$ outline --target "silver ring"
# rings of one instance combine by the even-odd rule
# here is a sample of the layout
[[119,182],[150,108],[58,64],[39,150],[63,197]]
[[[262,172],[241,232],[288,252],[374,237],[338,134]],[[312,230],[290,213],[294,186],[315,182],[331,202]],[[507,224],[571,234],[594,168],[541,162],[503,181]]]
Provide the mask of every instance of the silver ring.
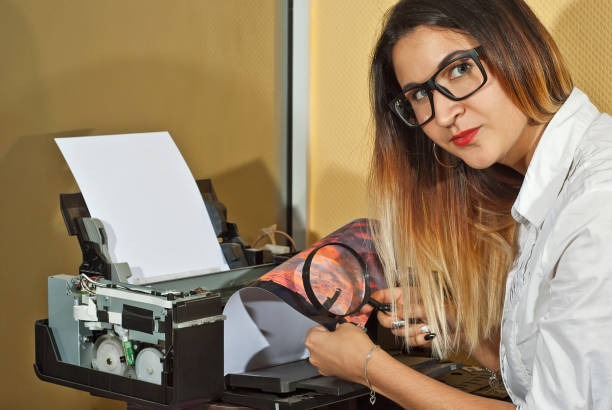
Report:
[[427,325],[425,325],[419,328],[419,333],[423,334],[427,334],[431,333],[431,330],[429,326]]
[[404,327],[406,323],[405,320],[397,320],[391,322],[391,327],[394,329],[396,329]]

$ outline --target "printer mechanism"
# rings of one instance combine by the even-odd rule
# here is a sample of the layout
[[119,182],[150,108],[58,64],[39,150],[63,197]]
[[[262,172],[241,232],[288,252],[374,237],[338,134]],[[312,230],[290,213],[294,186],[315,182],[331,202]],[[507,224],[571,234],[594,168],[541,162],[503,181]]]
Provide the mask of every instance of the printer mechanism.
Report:
[[219,399],[224,391],[223,358],[223,328],[222,299],[266,272],[272,265],[273,257],[269,251],[251,249],[240,236],[235,224],[227,222],[225,207],[218,201],[210,180],[199,180],[198,184],[225,257],[232,271],[140,286],[127,283],[131,273],[128,263],[111,263],[108,251],[106,233],[100,220],[91,217],[81,193],[60,194],[60,206],[69,235],[77,237],[83,256],[78,275],[55,275],[48,278],[48,318],[35,323],[36,355],[34,368],[37,375],[43,380],[88,391],[94,394],[157,408],[171,407],[178,403],[200,402]]

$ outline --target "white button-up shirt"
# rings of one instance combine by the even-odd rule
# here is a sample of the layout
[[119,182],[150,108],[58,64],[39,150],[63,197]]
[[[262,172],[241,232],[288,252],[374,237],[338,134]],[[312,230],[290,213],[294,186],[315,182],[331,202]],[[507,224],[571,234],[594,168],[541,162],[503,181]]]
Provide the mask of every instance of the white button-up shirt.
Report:
[[518,223],[518,256],[507,279],[500,351],[501,370],[505,385],[514,403],[521,409],[612,409],[612,117],[600,113],[580,90],[575,89],[545,129],[526,173],[522,187],[511,212]]

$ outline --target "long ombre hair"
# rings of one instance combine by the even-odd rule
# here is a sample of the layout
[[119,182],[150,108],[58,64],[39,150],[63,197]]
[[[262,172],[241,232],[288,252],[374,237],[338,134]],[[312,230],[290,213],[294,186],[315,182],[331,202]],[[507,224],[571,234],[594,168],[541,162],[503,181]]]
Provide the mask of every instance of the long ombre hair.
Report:
[[[393,71],[392,50],[399,39],[421,25],[441,27],[471,36],[482,46],[487,69],[495,76],[515,105],[534,123],[547,123],[572,91],[572,81],[552,38],[523,0],[403,0],[390,9],[374,51],[370,74],[370,85],[376,132],[369,185],[371,213],[375,222],[371,228],[377,233],[376,245],[382,262],[389,287],[401,286],[403,294],[403,317],[411,317],[410,302],[415,302],[415,292],[425,309],[430,328],[438,335],[433,344],[434,353],[441,358],[462,347],[472,351],[481,341],[495,337],[499,329],[504,298],[505,280],[516,253],[513,245],[515,225],[510,210],[522,183],[522,175],[500,164],[481,170],[472,169],[462,163],[453,169],[440,166],[434,156],[432,142],[419,127],[409,128],[389,110],[388,103],[402,91]],[[439,149],[439,158],[445,164],[458,160]],[[454,327],[447,318],[453,316]]]

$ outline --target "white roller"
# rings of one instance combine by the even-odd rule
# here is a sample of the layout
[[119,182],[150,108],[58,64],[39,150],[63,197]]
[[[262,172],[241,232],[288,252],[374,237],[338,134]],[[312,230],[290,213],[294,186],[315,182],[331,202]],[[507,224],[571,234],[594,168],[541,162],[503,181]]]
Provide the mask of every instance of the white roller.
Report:
[[118,337],[107,334],[98,338],[94,346],[92,365],[94,369],[109,373],[125,376],[127,371],[127,365],[125,362],[125,356],[123,346],[121,341]]
[[158,350],[152,347],[149,347],[142,350],[137,356],[135,366],[137,379],[140,380],[161,385],[161,377],[163,369],[163,365],[161,360],[163,357],[162,353]]

